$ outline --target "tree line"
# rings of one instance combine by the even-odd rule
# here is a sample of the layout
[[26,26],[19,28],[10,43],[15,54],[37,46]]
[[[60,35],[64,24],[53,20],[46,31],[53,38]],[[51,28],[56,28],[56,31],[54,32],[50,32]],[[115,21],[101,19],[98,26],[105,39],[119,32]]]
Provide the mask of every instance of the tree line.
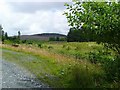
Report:
[[120,2],[81,2],[76,0],[73,4],[67,4],[66,2],[65,7],[66,5],[67,9],[64,14],[66,15],[68,22],[71,27],[70,32],[69,30],[67,41],[94,41],[98,43],[102,43],[104,46],[113,50],[118,54],[120,55],[120,39],[119,41],[120,35]]
[[9,40],[14,43],[18,43],[19,45],[20,41],[20,37],[21,33],[22,32],[18,31],[18,35],[17,36],[13,36],[13,37],[8,36],[8,33],[6,31],[5,33],[1,24],[0,26],[0,38],[2,42],[3,45],[5,41],[5,40]]

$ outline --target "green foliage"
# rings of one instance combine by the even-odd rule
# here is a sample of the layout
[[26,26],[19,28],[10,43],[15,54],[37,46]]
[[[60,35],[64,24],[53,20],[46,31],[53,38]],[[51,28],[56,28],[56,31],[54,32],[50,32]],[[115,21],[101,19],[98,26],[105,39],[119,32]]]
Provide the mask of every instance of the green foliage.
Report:
[[70,50],[71,49],[70,46],[67,46],[66,50]]
[[18,36],[12,36],[14,37],[9,37],[9,39],[12,43],[13,41],[13,44],[20,44],[21,42],[18,38]]
[[67,39],[68,42],[84,42],[93,41],[93,38],[90,37],[84,34],[85,32],[83,29],[79,30],[74,28],[70,28],[70,31],[68,32]]
[[80,30],[82,28],[84,32],[85,36],[94,37],[94,40],[99,43],[102,43],[107,44],[107,47],[110,48],[114,49],[119,55],[120,53],[120,42],[119,38],[120,34],[120,3],[110,2],[109,3],[103,2],[87,2],[83,3],[79,1],[75,1],[72,5],[66,4],[65,5],[67,6],[67,10],[69,10],[64,13],[65,14],[68,20],[69,25],[76,30]]
[[80,88],[89,88],[94,87],[94,85],[93,87],[94,83],[90,74],[86,69],[81,68],[78,66],[74,66],[74,68],[72,70],[72,79],[74,80],[70,80],[74,82],[70,82],[73,84],[71,86],[75,88],[75,87]]
[[8,39],[8,35],[6,31],[5,33],[5,39],[7,40]]
[[101,50],[97,51],[91,52],[89,54],[89,60],[92,62],[90,63],[97,64],[101,65],[104,70],[106,74],[106,78],[105,79],[109,82],[113,82],[117,84],[117,87],[119,87],[119,85],[120,81],[119,83],[120,77],[120,57],[118,56],[113,56],[111,52],[106,50]]
[[[114,56],[114,54],[111,50],[107,50],[101,45],[94,42],[80,42],[82,43],[74,42],[68,42],[70,43],[64,42],[48,42],[30,41],[34,44],[30,45],[36,50],[32,50],[31,54],[35,55],[35,56],[39,54],[40,56],[41,57],[37,59],[39,60],[32,59],[35,61],[26,63],[24,63],[26,67],[32,69],[32,73],[33,71],[38,77],[40,79],[49,81],[50,85],[52,85],[58,87],[66,87],[81,88],[85,87],[91,88],[98,87],[102,88],[103,87],[107,88],[114,87],[118,87],[120,83],[119,82],[120,63],[118,62],[120,59],[120,58]],[[23,52],[28,52],[30,49],[29,50],[27,45],[25,49],[20,49],[23,47],[18,47],[19,50],[17,51],[26,50]],[[40,54],[37,52],[42,51],[40,50],[47,51],[47,53],[44,52],[43,54],[41,52]],[[40,48],[42,44],[42,49],[37,48],[39,44],[40,44]],[[14,56],[13,54],[13,56],[18,58],[23,65],[23,61],[21,61],[16,55]],[[68,58],[64,60],[64,55],[65,57],[67,56]],[[72,60],[68,61],[65,60],[69,60],[72,56]],[[54,58],[58,56],[60,57],[58,58]],[[26,58],[25,58],[21,60],[26,60]],[[54,75],[53,77],[49,77],[52,75]],[[45,78],[41,78],[42,75]],[[20,55],[21,54],[17,54],[19,55],[22,57],[24,57]],[[45,53],[46,56],[43,55]],[[17,61],[16,59],[15,57],[15,61]],[[13,59],[12,57],[11,62]],[[56,61],[52,60],[55,59]],[[7,47],[5,48],[10,48],[8,47]],[[70,49],[67,48],[70,47]],[[15,50],[17,49],[15,48],[14,48]],[[36,53],[36,54],[34,53],[35,51]],[[23,54],[24,55],[26,56],[27,55]],[[53,83],[54,81],[55,83],[55,84]],[[42,57],[43,59],[40,58]],[[62,63],[59,62],[61,61]],[[34,47],[35,45],[35,49]],[[47,77],[46,75],[47,73]]]
[[58,37],[56,37],[56,41],[60,41],[60,38]]
[[22,43],[26,43],[28,41],[26,40],[22,40]]
[[54,48],[52,46],[48,46],[49,51],[50,50]]
[[0,40],[2,37],[2,29],[3,29],[1,25],[0,26]]
[[56,41],[55,37],[51,37],[50,36],[49,41]]
[[66,38],[59,38],[59,41],[66,41]]
[[[12,49],[8,47],[6,47],[6,50],[4,47],[3,52],[3,57],[5,60],[9,60],[10,62],[14,62],[19,65],[26,68],[36,75],[42,82],[48,83],[51,87],[64,88],[62,87],[75,88],[94,88],[98,86],[100,82],[100,80],[102,80],[104,75],[103,74],[104,72],[99,68],[94,65],[91,64],[87,62],[85,63],[75,62],[72,60],[68,62],[66,59],[62,60],[62,62],[56,63],[57,57],[55,60],[51,57],[54,57],[52,56],[47,57],[43,55],[39,56],[37,52],[37,56],[34,52],[29,52],[25,50],[26,51],[20,51],[21,49],[22,48],[18,47],[19,50],[16,52],[12,50],[16,50],[16,48]],[[41,50],[40,48],[39,50]],[[59,59],[61,59],[60,57]],[[96,83],[97,81],[97,85]],[[28,50],[28,47],[27,48]],[[102,85],[101,86],[102,88]]]
[[66,38],[58,37],[51,37],[50,36],[49,41],[66,41]]
[[70,81],[69,80],[70,86],[68,87],[77,88],[91,88],[100,87],[104,87],[104,85],[103,84],[105,75],[103,71],[97,71],[94,69],[93,71],[92,68],[90,68],[88,64],[84,65],[84,67],[82,67],[78,64],[77,64],[73,66],[70,72],[71,72],[71,76],[72,74]]
[[34,44],[32,42],[28,42],[28,44]]
[[40,42],[38,45],[39,48],[42,48],[42,44]]
[[[120,84],[119,80],[120,82],[120,57],[118,56],[112,61],[107,62],[104,66],[104,68],[106,72],[107,79],[109,82],[113,81]],[[120,86],[119,85],[119,87],[120,87]]]
[[[65,13],[65,14],[68,20],[69,25],[76,30],[81,30],[82,27],[82,31],[86,33],[82,33],[86,36],[84,37],[89,37],[94,40],[98,43],[102,43],[106,48],[109,48],[115,51],[115,55],[118,57],[116,58],[114,55],[112,56],[111,52],[104,50],[99,50],[93,51],[89,53],[89,60],[92,62],[90,63],[101,65],[104,70],[106,74],[105,80],[106,78],[107,82],[114,83],[115,85],[115,86],[120,87],[119,84],[120,84],[119,80],[120,82],[120,69],[119,71],[120,67],[119,62],[120,62],[120,58],[117,58],[120,57],[120,39],[119,41],[120,33],[120,3],[110,2],[87,2],[83,3],[79,1],[75,1],[72,5],[66,4],[68,12],[67,10]],[[113,86],[110,87],[114,87],[114,85]]]
[[68,31],[67,40],[69,42],[77,42],[81,40],[81,35],[80,37],[81,32],[80,34],[79,30],[76,30],[70,29],[69,33]]
[[0,26],[0,39],[4,45],[4,43],[5,37],[3,29],[1,25]]
[[114,57],[111,53],[111,52],[104,49],[104,50],[93,51],[89,53],[89,59],[91,62],[92,63],[97,64],[95,63],[100,63],[105,64],[110,61],[113,61],[114,59]]
[[4,31],[2,31],[2,42],[4,45],[5,36],[4,35]]
[[20,39],[21,34],[19,30],[18,32],[18,38],[20,41]]
[[[18,36],[9,37],[7,32],[5,32],[1,29],[3,29],[1,25],[0,26],[0,38],[2,38],[2,43],[7,42],[8,43],[9,42],[10,44],[11,42],[15,44],[15,43],[20,44],[21,43],[20,38],[20,31],[18,31]],[[8,42],[6,41],[8,40]]]
[[67,46],[65,45],[61,46],[64,48]]
[[82,56],[79,52],[75,51],[77,52],[74,54],[75,58],[80,60],[82,57]]

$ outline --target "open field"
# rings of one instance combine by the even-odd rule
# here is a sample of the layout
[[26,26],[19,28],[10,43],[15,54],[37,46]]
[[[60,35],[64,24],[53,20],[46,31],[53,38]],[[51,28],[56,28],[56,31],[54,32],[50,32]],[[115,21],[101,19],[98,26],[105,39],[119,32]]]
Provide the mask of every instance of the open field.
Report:
[[[89,56],[90,51],[91,52],[95,52],[97,50],[104,50],[103,46],[101,45],[99,45],[94,42],[73,43],[61,42],[62,43],[54,42],[45,42],[47,43],[32,44],[28,44],[30,45],[22,44],[18,46],[20,47],[14,47],[10,45],[2,45],[3,51],[3,58],[5,58],[5,60],[10,60],[8,61],[14,62],[26,68],[38,77],[38,79],[39,79],[48,84],[52,87],[118,87],[116,83],[108,83],[108,81],[106,81],[106,73],[101,64],[102,63],[96,63],[98,64],[91,63]],[[100,56],[100,59],[112,60],[114,55],[115,54],[112,54],[107,57],[107,59],[103,55],[102,59]],[[19,54],[16,54],[8,52],[4,52],[4,50],[12,51]],[[26,57],[25,59],[23,55],[28,56],[28,60],[30,61],[26,61]],[[36,58],[29,58],[29,54],[31,57],[31,55],[35,57]],[[21,57],[23,58],[18,58]]]

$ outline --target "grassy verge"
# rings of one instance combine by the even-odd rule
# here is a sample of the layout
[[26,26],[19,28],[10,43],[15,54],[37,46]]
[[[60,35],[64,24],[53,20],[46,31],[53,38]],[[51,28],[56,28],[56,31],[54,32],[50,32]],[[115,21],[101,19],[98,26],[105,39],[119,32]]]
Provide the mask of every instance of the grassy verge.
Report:
[[[87,88],[88,87],[106,87],[107,83],[104,79],[105,77],[105,73],[101,66],[97,65],[98,64],[93,64],[86,60],[78,60],[74,58],[67,56],[65,56],[59,53],[53,52],[51,52],[45,49],[32,46],[25,45],[21,45],[18,47],[14,47],[10,45],[4,45],[2,46],[3,50],[3,58],[4,58],[13,62],[15,62],[26,68],[37,76],[38,78],[39,79],[46,83],[47,83],[52,87],[83,87]],[[12,51],[18,52],[22,52],[22,54],[15,54],[8,52],[4,52],[5,49]],[[33,60],[29,61],[28,61],[24,58],[27,56],[31,56],[31,55],[35,57]],[[64,46],[60,47],[63,48],[63,47]],[[71,46],[73,45],[72,43]],[[84,45],[83,46],[84,48]],[[20,58],[21,57],[23,58]]]

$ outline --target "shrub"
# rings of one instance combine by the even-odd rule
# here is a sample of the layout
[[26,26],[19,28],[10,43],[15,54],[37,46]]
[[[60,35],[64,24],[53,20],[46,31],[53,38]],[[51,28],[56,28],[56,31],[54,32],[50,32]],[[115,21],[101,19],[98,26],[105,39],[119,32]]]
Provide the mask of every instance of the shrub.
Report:
[[26,43],[28,41],[26,40],[22,40],[22,43]]
[[96,64],[97,63],[97,59],[100,58],[96,52],[90,52],[89,55],[89,59],[91,63]]
[[56,41],[60,41],[60,38],[58,37],[56,37]]
[[53,48],[52,46],[48,46],[49,51],[50,49],[54,49]]
[[28,42],[28,44],[34,44],[32,42]]
[[104,64],[108,62],[113,60],[114,58],[115,57],[111,56],[111,52],[110,52],[106,50],[100,50],[98,51],[93,51],[88,54],[89,58],[89,59],[91,62],[92,63],[97,64],[95,63],[100,63]]
[[20,47],[19,46],[18,44],[12,44],[12,46],[16,47]]
[[93,62],[95,64],[100,63],[106,74],[105,80],[106,78],[107,82],[115,84],[116,85],[111,87],[120,87],[119,85],[120,81],[119,83],[120,79],[120,56],[111,56],[111,53],[110,52],[105,50],[100,50],[102,51],[90,52],[89,54],[89,58],[92,64]]
[[107,63],[106,64],[105,66],[104,64],[104,68],[106,72],[108,82],[109,81],[114,81],[119,82],[120,80],[120,56],[116,56],[115,60],[114,61],[110,61]]
[[42,48],[42,44],[40,42],[38,45],[39,48]]

